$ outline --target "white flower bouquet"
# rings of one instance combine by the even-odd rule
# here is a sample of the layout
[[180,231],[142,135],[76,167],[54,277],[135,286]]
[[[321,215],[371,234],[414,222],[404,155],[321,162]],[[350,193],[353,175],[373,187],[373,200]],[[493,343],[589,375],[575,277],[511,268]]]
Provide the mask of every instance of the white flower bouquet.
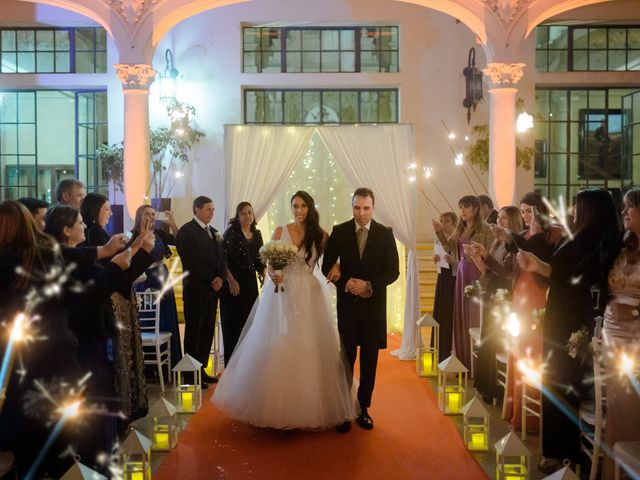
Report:
[[[287,266],[295,262],[298,251],[298,247],[292,244],[283,242],[278,240],[273,240],[266,243],[260,248],[259,252],[262,262],[268,265],[274,269],[276,274],[281,275],[281,270]],[[278,292],[278,285],[276,285],[275,292]],[[281,290],[284,291],[283,287],[279,286]]]
[[581,365],[585,363],[589,355],[593,353],[591,342],[587,329],[583,326],[582,328],[571,333],[570,337],[565,347],[569,356],[579,361]]
[[469,298],[480,298],[483,292],[483,290],[480,282],[478,280],[464,287],[464,295]]

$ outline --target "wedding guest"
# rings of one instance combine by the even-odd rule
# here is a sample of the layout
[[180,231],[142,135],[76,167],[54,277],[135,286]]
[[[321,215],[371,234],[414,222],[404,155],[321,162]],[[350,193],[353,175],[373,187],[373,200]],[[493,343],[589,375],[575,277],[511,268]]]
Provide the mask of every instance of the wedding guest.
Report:
[[587,399],[589,395],[586,379],[589,375],[589,366],[567,354],[566,345],[571,333],[585,327],[593,331],[595,313],[590,288],[595,284],[602,284],[601,292],[606,290],[606,275],[620,249],[620,222],[611,194],[606,190],[590,188],[579,192],[576,198],[575,215],[575,231],[572,238],[565,238],[556,249],[550,262],[544,262],[531,252],[521,251],[516,255],[521,269],[539,274],[549,279],[549,292],[543,324],[543,355],[545,366],[542,376],[542,385],[545,392],[542,404],[543,433],[542,438],[542,459],[538,467],[546,473],[561,467],[563,458],[577,463],[580,454],[579,431],[575,419],[580,401]]
[[477,197],[480,202],[480,208],[481,216],[484,221],[489,224],[497,224],[498,212],[494,207],[492,199],[487,195],[482,194]]
[[[136,212],[131,241],[134,242],[139,235],[149,230],[153,231],[155,238],[153,249],[150,254],[154,262],[145,272],[146,279],[135,283],[134,287],[136,291],[142,292],[148,289],[157,290],[162,290],[169,279],[169,271],[163,260],[172,256],[170,245],[175,245],[175,235],[178,229],[171,211],[162,212],[159,216],[153,207],[149,205],[141,205]],[[171,355],[172,367],[182,358],[182,352],[178,324],[178,316],[174,290],[172,286],[164,292],[160,302],[160,331],[171,333]],[[169,228],[170,233],[154,226],[156,221],[167,224]]]
[[203,365],[201,374],[203,383],[209,384],[216,383],[218,379],[207,374],[204,370],[208,362],[214,334],[217,306],[226,273],[222,238],[215,229],[210,226],[215,210],[212,199],[205,196],[197,196],[192,205],[194,218],[181,227],[176,236],[176,246],[181,259],[184,271],[190,273],[183,281],[184,288],[183,293],[185,321],[184,350]]
[[72,206],[80,210],[80,208],[85,195],[85,187],[83,183],[78,180],[71,178],[60,180],[56,187],[55,191],[56,199],[59,205],[65,205]]
[[[504,242],[496,238],[488,251],[482,245],[474,243],[474,247],[471,257],[482,274],[480,281],[482,292],[483,323],[482,322],[475,381],[475,387],[487,403],[497,396],[496,371],[496,355],[502,348],[502,342],[503,332],[501,327],[504,316],[503,300],[494,298],[499,289],[511,292],[512,284],[516,268],[515,255],[507,250]],[[521,231],[523,227],[523,220],[520,210],[512,205],[501,209],[498,213],[497,226],[510,231]]]
[[257,224],[252,206],[249,202],[242,202],[237,205],[235,217],[230,220],[228,229],[224,232],[224,252],[227,264],[227,278],[228,282],[223,288],[220,307],[224,348],[224,357],[225,367],[228,363],[258,295],[258,287],[256,273],[263,279],[265,267],[260,260],[259,250],[263,243],[261,232],[256,228]]
[[82,428],[76,429],[72,442],[73,450],[82,457],[83,463],[106,474],[107,466],[98,460],[100,453],[110,450],[117,441],[117,425],[115,420],[119,410],[115,388],[115,368],[108,347],[117,335],[116,321],[110,297],[122,283],[128,281],[127,269],[130,265],[131,249],[126,249],[103,265],[94,261],[76,261],[75,247],[85,240],[85,225],[78,210],[68,206],[56,206],[47,214],[45,231],[57,240],[61,246],[65,264],[74,266],[70,271],[69,287],[65,288],[64,303],[67,309],[70,328],[78,339],[76,353],[82,374],[92,373],[85,383],[85,402],[93,408],[103,409],[110,414],[91,414],[84,418]]
[[[545,308],[548,280],[536,273],[516,269],[512,299],[511,311],[515,313],[521,326],[519,337],[513,337],[508,334],[507,376],[503,403],[502,418],[510,421],[515,428],[521,428],[521,374],[518,364],[519,360],[539,366],[542,360],[542,338],[537,324],[538,320],[533,314],[534,310],[538,311]],[[522,233],[511,232],[496,226],[494,231],[498,239],[505,243],[507,250],[515,255],[520,250],[531,252],[544,261],[550,261],[556,244],[561,240],[563,233],[562,228],[550,224],[548,210],[538,192],[529,192],[523,196],[520,202],[520,209],[526,229]],[[534,432],[538,430],[538,421],[532,416],[527,425],[527,430]]]
[[473,299],[466,297],[463,289],[480,278],[480,272],[469,256],[472,241],[482,245],[488,249],[493,241],[493,236],[489,227],[482,219],[480,213],[480,202],[476,196],[464,196],[459,200],[460,219],[456,228],[451,236],[446,237],[440,222],[433,221],[434,229],[445,250],[452,258],[453,263],[457,265],[453,320],[453,352],[468,369],[470,365],[470,345],[468,329],[472,327],[478,327],[480,323],[480,312],[478,303]]
[[[137,252],[132,252],[131,266],[128,271],[129,275],[128,282],[122,285],[112,297],[112,303],[119,326],[114,344],[114,359],[116,371],[116,389],[124,419],[120,426],[121,431],[132,421],[145,415],[149,409],[144,374],[144,363],[140,331],[139,317],[136,298],[132,286],[134,282],[153,262],[150,253],[154,244],[153,231],[145,234],[150,240],[147,244],[146,241]],[[87,226],[86,241],[83,245],[90,246],[106,245],[110,238],[105,228],[111,215],[108,199],[102,195],[90,192],[82,202],[81,213]]]
[[[453,263],[451,255],[446,252],[442,246],[442,242],[436,236],[434,250],[434,263],[437,265],[438,273],[435,291],[433,314],[434,319],[440,324],[439,353],[439,362],[451,355],[452,345],[453,319],[453,304],[452,300],[454,296],[457,265]],[[440,222],[444,234],[447,238],[452,235],[458,220],[454,212],[444,212],[440,217]]]
[[640,304],[640,189],[634,188],[626,193],[624,197],[623,221],[626,232],[624,239],[624,247],[620,252],[608,276],[608,293],[610,297],[604,315],[603,335],[606,367],[606,409],[605,448],[603,479],[614,480],[614,464],[610,455],[616,442],[635,441],[640,440],[640,394],[631,384],[628,377],[623,376],[620,363],[623,353],[637,362],[640,357],[640,317],[638,313]]
[[33,216],[36,221],[36,225],[42,230],[44,228],[45,218],[47,213],[48,205],[45,201],[34,198],[26,197],[21,197],[18,201],[24,205],[29,211]]

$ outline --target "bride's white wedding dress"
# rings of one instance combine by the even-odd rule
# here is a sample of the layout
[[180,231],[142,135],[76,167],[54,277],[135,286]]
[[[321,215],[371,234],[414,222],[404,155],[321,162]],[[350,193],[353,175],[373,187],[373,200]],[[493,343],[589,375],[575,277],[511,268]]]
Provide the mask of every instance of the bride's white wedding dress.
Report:
[[[338,425],[357,416],[356,406],[357,402],[354,391],[349,388],[336,325],[333,316],[327,287],[305,260],[304,248],[298,252],[296,262],[282,270],[284,291],[274,292],[274,284],[267,278],[261,295],[257,300],[237,347],[216,388],[211,401],[231,417],[256,426],[283,429],[318,429]],[[281,241],[291,243],[288,228],[284,225]],[[316,256],[315,252],[308,263],[315,266]]]

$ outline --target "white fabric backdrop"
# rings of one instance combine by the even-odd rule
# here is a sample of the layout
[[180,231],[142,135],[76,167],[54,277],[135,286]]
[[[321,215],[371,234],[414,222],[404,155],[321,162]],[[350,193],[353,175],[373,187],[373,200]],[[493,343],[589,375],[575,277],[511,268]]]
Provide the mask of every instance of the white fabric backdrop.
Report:
[[314,131],[311,127],[281,126],[249,126],[225,125],[224,141],[225,147],[225,167],[226,191],[225,226],[231,217],[235,215],[235,208],[242,201],[251,198],[256,218],[260,218],[266,212],[291,171],[305,150]]
[[408,125],[297,127],[291,126],[245,126],[225,125],[226,220],[234,214],[235,206],[241,201],[251,197],[257,219],[264,214],[304,151],[314,131],[318,133],[339,166],[353,185],[366,185],[376,192],[376,216],[385,224],[393,228],[395,236],[408,248],[407,278],[402,347],[392,353],[403,359],[415,359],[416,339],[415,321],[419,318],[419,286],[415,236],[416,211],[415,198],[415,186],[408,181],[402,170],[413,161],[415,143],[412,126]]

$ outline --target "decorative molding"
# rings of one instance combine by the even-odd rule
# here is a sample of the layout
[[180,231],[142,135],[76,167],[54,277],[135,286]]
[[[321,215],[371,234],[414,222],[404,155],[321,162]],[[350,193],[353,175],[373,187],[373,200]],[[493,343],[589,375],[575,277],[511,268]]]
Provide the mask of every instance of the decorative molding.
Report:
[[108,2],[108,6],[121,17],[124,19],[126,23],[132,27],[139,23],[143,15],[147,12],[152,10],[154,5],[159,2],[156,0],[105,0]]
[[115,66],[117,78],[121,81],[124,90],[148,90],[155,77],[157,72],[148,64],[116,64]]
[[486,5],[497,15],[504,24],[508,24],[512,22],[519,11],[525,9],[526,7],[527,0],[485,0]]
[[484,74],[488,79],[488,83],[493,87],[497,87],[501,86],[506,87],[513,87],[523,77],[524,73],[525,63],[490,63],[482,70]]

